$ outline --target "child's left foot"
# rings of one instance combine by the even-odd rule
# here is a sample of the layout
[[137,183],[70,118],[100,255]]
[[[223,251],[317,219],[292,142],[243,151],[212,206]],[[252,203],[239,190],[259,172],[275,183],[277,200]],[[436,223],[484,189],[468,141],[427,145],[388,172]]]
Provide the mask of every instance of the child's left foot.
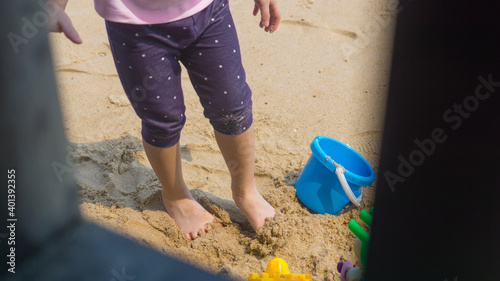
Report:
[[244,192],[240,191],[236,193],[234,188],[233,191],[233,199],[235,202],[237,207],[241,209],[253,228],[257,232],[265,224],[265,220],[270,217],[273,218],[276,213],[275,209],[262,197],[258,191],[255,186],[252,188],[250,188]]

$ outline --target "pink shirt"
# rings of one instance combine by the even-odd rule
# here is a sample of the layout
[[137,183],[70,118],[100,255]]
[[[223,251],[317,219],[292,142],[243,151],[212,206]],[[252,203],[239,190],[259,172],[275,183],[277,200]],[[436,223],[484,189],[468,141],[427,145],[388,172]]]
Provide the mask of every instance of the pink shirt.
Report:
[[199,12],[211,4],[214,0],[94,0],[95,9],[100,16],[107,20],[115,22],[133,24],[150,24],[165,23],[175,21],[189,17]]

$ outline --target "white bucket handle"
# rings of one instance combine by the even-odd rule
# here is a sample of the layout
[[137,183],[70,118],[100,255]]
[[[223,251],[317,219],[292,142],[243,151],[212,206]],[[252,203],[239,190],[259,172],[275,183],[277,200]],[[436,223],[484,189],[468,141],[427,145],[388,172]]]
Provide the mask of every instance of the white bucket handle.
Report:
[[362,205],[360,203],[362,198],[362,194],[358,197],[355,196],[352,191],[344,175],[345,168],[340,165],[335,165],[336,167],[335,172],[343,189],[347,196],[354,205],[358,207]]

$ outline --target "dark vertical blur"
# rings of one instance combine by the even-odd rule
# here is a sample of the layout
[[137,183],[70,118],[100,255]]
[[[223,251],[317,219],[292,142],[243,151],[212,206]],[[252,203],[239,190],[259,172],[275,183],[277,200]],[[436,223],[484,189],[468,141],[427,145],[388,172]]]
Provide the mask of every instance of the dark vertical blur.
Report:
[[375,210],[367,266],[366,280],[471,281],[500,280],[500,117],[498,113],[500,106],[500,11],[498,1],[459,1],[409,0],[400,2],[402,10],[398,15],[382,151],[376,195]]
[[[64,134],[48,41],[43,19],[48,19],[48,15],[36,1],[3,1],[0,10],[0,56],[1,60],[0,91],[0,126],[1,191],[7,192],[7,169],[14,169],[16,185],[15,194],[16,198],[15,215],[18,220],[16,224],[16,254],[19,259],[33,251],[68,224],[79,221],[79,212],[76,192],[71,177],[67,176],[59,180],[52,166],[53,162],[66,165],[66,142]],[[2,195],[1,203],[2,226],[6,221],[4,217],[8,214],[7,205],[7,195]],[[5,257],[2,252],[1,260],[3,266]],[[5,231],[3,226],[0,233]]]

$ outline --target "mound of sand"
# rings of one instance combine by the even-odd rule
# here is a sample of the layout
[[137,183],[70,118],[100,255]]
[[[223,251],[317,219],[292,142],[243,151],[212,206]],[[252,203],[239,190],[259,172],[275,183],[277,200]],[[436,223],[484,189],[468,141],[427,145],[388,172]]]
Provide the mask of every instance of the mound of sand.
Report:
[[[338,215],[323,215],[315,214],[297,200],[293,186],[298,173],[290,174],[287,180],[276,178],[265,187],[264,196],[277,210],[276,218],[268,221],[263,229],[255,233],[242,213],[231,200],[206,192],[212,182],[206,180],[205,185],[191,190],[194,197],[221,222],[222,226],[191,242],[186,241],[172,219],[163,211],[159,198],[161,187],[152,170],[147,165],[140,140],[132,137],[88,144],[74,143],[69,147],[75,167],[75,176],[82,202],[81,207],[84,217],[167,254],[176,256],[188,262],[219,274],[229,275],[244,280],[250,272],[264,270],[268,261],[274,257],[284,258],[294,272],[311,273],[315,280],[334,280],[336,263],[340,259],[356,260],[351,248],[355,237],[347,228],[347,222],[360,211],[348,206]],[[372,206],[373,188],[365,188],[364,207]],[[198,173],[212,174],[214,170],[202,171]],[[187,156],[189,144],[183,150]],[[225,187],[226,197],[231,195]]]

